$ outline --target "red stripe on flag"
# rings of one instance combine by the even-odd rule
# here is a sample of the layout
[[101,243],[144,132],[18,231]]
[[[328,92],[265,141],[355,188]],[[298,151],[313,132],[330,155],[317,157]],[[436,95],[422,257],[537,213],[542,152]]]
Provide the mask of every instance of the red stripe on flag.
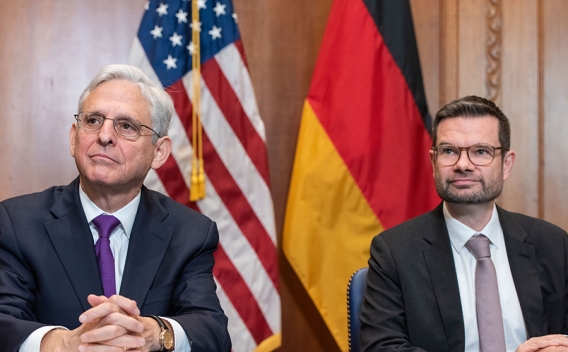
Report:
[[249,156],[261,176],[268,186],[269,182],[268,162],[265,143],[257,132],[243,109],[241,104],[231,85],[221,70],[216,60],[210,60],[202,65],[202,76],[214,99],[230,126]]
[[240,275],[221,245],[220,244],[214,254],[215,262],[213,273],[219,283],[224,289],[226,294],[253,337],[257,344],[258,344],[268,337],[272,335],[272,331],[267,322],[256,300],[252,294],[249,288]]
[[[432,142],[404,77],[385,44],[363,1],[344,1],[333,3],[341,9],[332,10],[320,51],[308,97],[311,106],[384,228],[389,228],[432,208],[440,201],[435,191],[428,152]],[[349,48],[339,48],[342,44]]]
[[170,197],[178,202],[187,206],[199,212],[195,203],[189,201],[189,191],[178,166],[173,156],[170,154],[165,164],[156,170],[155,170]]
[[[204,167],[206,173],[222,201],[256,253],[269,276],[275,288],[278,289],[278,270],[275,258],[276,249],[269,235],[245,197],[215,150],[208,137],[207,133],[203,130],[203,143]],[[182,82],[178,81],[171,86],[168,92],[173,98],[177,112],[188,136],[192,136],[191,112],[192,106]]]

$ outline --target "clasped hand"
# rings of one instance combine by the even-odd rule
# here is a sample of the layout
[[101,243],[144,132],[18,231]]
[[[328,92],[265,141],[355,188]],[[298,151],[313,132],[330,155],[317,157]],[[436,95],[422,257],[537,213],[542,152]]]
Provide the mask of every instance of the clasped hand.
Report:
[[71,351],[92,352],[102,351],[109,352],[117,352],[132,351],[145,352],[158,349],[157,336],[159,328],[156,322],[150,318],[141,317],[136,302],[120,295],[114,295],[109,298],[104,296],[88,295],[88,301],[92,307],[79,316],[79,321],[83,324],[73,331],[63,330],[53,330],[46,334],[41,345],[41,351]]

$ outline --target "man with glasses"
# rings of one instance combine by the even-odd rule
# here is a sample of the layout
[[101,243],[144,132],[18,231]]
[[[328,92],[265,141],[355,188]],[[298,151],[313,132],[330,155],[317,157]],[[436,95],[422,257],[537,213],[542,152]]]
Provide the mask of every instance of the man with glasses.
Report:
[[544,221],[503,210],[494,204],[515,162],[515,154],[510,148],[510,126],[507,118],[495,104],[481,97],[469,96],[450,102],[436,114],[432,129],[433,146],[430,152],[436,188],[443,202],[434,210],[386,231],[372,240],[366,291],[361,316],[361,338],[364,351],[481,351],[486,352],[519,351],[568,351],[568,338],[560,334],[568,334],[568,238],[565,231]]
[[149,169],[157,169],[167,161],[172,147],[167,132],[174,109],[172,100],[166,92],[147,78],[138,68],[125,65],[109,65],[99,72],[80,97],[78,112],[70,131],[70,149],[80,176],[67,186],[53,187],[43,192],[9,199],[0,203],[0,350],[5,351],[192,351],[231,351],[231,344],[227,329],[227,319],[220,306],[212,273],[214,262],[213,254],[218,244],[218,233],[215,223],[200,214],[142,185]]

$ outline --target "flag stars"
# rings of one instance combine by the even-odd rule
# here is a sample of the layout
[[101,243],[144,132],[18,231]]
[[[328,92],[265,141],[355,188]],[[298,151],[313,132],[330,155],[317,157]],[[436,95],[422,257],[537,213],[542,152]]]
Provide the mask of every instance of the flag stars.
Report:
[[188,13],[183,11],[181,8],[175,15],[178,20],[178,23],[187,23],[188,21],[187,19]]
[[167,11],[168,5],[163,3],[160,3],[160,5],[156,10],[160,17],[164,15],[167,15],[168,13]]
[[176,46],[180,46],[182,45],[182,41],[183,37],[182,35],[178,35],[177,32],[174,32],[172,36],[169,37],[169,39],[172,43],[173,48],[174,47]]
[[232,15],[232,19],[233,18],[235,23],[238,23],[238,17],[236,13],[233,13]]
[[201,28],[202,22],[193,22],[189,25],[190,27],[190,28],[194,29],[194,26],[198,32],[201,32]]
[[177,59],[178,58],[174,58],[170,55],[167,56],[169,57],[165,60],[163,60],[163,63],[166,64],[167,68],[167,70],[170,70],[171,68],[176,69],[177,67],[177,63],[176,65]]
[[150,1],[146,1],[145,6],[144,4],[144,9],[147,10],[149,10]]
[[196,52],[196,47],[193,42],[192,40],[189,45],[188,44],[186,48],[188,49],[188,50],[191,56],[192,55]]
[[199,9],[206,9],[206,0],[197,0],[197,4]]
[[154,39],[160,38],[162,37],[162,33],[163,27],[159,27],[158,25],[155,25],[154,29],[151,31],[150,32],[152,35]]
[[227,14],[226,13],[225,10],[226,5],[222,4],[219,2],[217,2],[215,8],[214,6],[213,10],[218,18],[219,16]]
[[208,30],[208,34],[210,34],[212,38],[212,40],[223,37],[221,35],[222,28],[218,27],[217,28],[214,24],[213,27],[209,32]]

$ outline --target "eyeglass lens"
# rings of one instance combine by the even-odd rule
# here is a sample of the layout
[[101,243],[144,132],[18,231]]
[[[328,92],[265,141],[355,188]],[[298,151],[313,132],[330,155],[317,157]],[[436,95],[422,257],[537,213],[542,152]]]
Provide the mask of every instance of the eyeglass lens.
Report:
[[436,147],[437,149],[437,159],[440,164],[446,166],[453,165],[457,163],[461,155],[461,151],[465,149],[467,151],[467,155],[472,163],[478,166],[482,166],[490,164],[494,158],[495,150],[493,147],[484,145],[473,145],[467,148],[461,148],[451,145],[441,145]]

